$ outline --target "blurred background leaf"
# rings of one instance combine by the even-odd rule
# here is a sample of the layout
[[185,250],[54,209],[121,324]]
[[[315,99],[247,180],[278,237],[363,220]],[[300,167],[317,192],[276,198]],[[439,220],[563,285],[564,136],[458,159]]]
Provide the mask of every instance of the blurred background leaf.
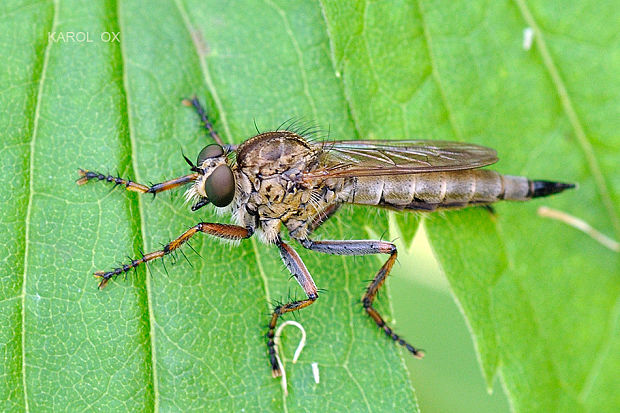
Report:
[[[0,396],[2,410],[282,410],[404,411],[417,409],[413,390],[428,378],[417,366],[451,359],[429,345],[437,333],[418,323],[396,330],[428,351],[427,360],[414,363],[410,382],[402,359],[408,356],[392,346],[363,314],[358,298],[381,262],[373,257],[358,258],[326,257],[299,251],[323,292],[317,303],[299,314],[310,340],[298,364],[289,364],[297,333],[285,336],[289,397],[270,376],[264,336],[271,302],[302,294],[279,261],[276,250],[252,240],[233,248],[211,239],[196,239],[193,245],[203,258],[190,254],[150,266],[100,292],[89,274],[160,246],[199,220],[222,220],[209,211],[190,214],[177,193],[154,200],[95,184],[80,188],[73,184],[79,166],[153,182],[187,173],[180,152],[193,155],[207,142],[193,112],[181,106],[180,99],[196,93],[206,104],[213,121],[227,142],[240,142],[259,130],[273,129],[287,119],[300,116],[323,127],[334,138],[428,138],[465,140],[496,147],[502,160],[497,169],[505,173],[579,182],[580,190],[526,204],[498,205],[496,216],[479,209],[435,215],[424,220],[427,236],[470,328],[488,388],[499,373],[513,407],[519,411],[603,411],[618,406],[618,325],[619,255],[565,224],[538,217],[536,208],[545,205],[568,212],[618,240],[619,160],[617,75],[620,64],[617,30],[618,11],[612,2],[376,2],[372,3],[314,2],[103,2],[87,5],[76,1],[30,2],[13,0],[2,3],[0,97],[2,126],[2,166],[0,292],[1,349]],[[411,282],[418,253],[404,245],[390,290],[397,290],[396,314],[411,320],[433,319],[448,330],[436,310],[404,293],[419,287]],[[371,231],[381,236],[389,225],[384,213],[360,208],[345,210],[318,232],[322,238],[366,238]],[[393,220],[390,233],[411,241],[419,219]],[[528,51],[522,45],[524,28],[534,29],[534,43]],[[321,384],[315,384],[309,367],[314,360],[320,364]],[[468,375],[453,374],[451,387],[471,381]],[[429,397],[421,398],[422,410],[440,410]],[[390,316],[387,294],[380,297],[380,309]],[[506,409],[505,400],[488,407]],[[118,42],[104,33],[120,33]],[[445,297],[445,286],[433,290]]]

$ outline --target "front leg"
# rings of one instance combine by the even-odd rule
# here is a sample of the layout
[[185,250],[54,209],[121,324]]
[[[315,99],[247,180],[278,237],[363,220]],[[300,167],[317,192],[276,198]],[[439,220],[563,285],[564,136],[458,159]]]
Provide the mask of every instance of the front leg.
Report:
[[187,230],[180,236],[163,247],[163,249],[143,255],[141,258],[132,260],[130,263],[109,271],[98,271],[93,274],[102,280],[99,285],[100,290],[106,286],[110,279],[119,275],[125,273],[141,264],[146,263],[157,258],[161,258],[175,250],[190,239],[196,233],[201,232],[221,238],[231,240],[238,240],[248,238],[253,234],[252,228],[244,228],[239,226],[233,225],[214,223],[206,223],[202,222]]
[[185,99],[181,102],[187,106],[193,106],[197,113],[200,118],[201,122],[203,126],[207,131],[213,140],[218,144],[226,149],[233,151],[236,151],[237,145],[224,144],[223,141],[212,125],[205,110],[195,95],[191,100],[189,99]]
[[379,270],[367,288],[366,292],[362,298],[362,303],[365,310],[368,314],[385,333],[390,338],[407,349],[413,355],[418,358],[422,358],[424,355],[423,351],[417,349],[396,334],[385,322],[381,316],[372,305],[378,291],[384,283],[392,268],[397,256],[397,250],[395,245],[389,242],[381,241],[362,240],[340,241],[313,241],[308,239],[298,240],[305,248],[319,252],[336,255],[366,255],[382,253],[391,255]]
[[292,301],[286,304],[277,306],[274,310],[269,325],[268,336],[268,346],[270,362],[272,367],[272,377],[278,377],[282,374],[276,358],[275,345],[274,339],[275,335],[275,330],[278,319],[283,314],[301,309],[310,305],[318,298],[318,294],[316,286],[311,276],[301,258],[293,248],[283,242],[278,238],[275,242],[279,249],[281,257],[284,263],[303,289],[308,298],[303,300]]
[[150,193],[154,195],[157,193],[169,190],[188,183],[195,181],[199,175],[198,173],[194,173],[149,186],[131,181],[123,178],[99,173],[94,171],[79,169],[78,174],[79,172],[80,178],[76,182],[78,185],[82,185],[91,180],[95,180],[109,182],[118,185],[123,185],[127,191],[142,193]]

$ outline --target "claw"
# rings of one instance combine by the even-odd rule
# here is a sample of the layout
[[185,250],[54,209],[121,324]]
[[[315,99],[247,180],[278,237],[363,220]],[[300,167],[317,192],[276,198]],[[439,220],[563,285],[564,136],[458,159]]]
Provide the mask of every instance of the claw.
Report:
[[86,176],[88,172],[87,170],[80,169],[79,168],[78,173],[80,177],[76,182],[77,185],[82,185],[88,182],[89,179]]
[[106,277],[106,275],[107,273],[103,271],[98,271],[94,273],[94,276],[97,278],[101,278],[101,280],[98,286],[98,287],[100,290],[102,289],[106,286],[110,279],[110,277]]

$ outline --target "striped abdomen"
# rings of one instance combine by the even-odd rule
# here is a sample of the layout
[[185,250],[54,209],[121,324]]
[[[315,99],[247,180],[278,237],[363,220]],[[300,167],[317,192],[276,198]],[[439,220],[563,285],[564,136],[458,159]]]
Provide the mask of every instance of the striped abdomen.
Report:
[[346,202],[356,204],[375,205],[398,209],[433,210],[440,208],[457,208],[472,205],[488,204],[501,200],[523,201],[563,191],[564,189],[573,188],[574,184],[567,184],[545,181],[533,181],[523,177],[503,175],[491,170],[473,169],[469,170],[372,177],[358,177],[349,182],[350,190]]

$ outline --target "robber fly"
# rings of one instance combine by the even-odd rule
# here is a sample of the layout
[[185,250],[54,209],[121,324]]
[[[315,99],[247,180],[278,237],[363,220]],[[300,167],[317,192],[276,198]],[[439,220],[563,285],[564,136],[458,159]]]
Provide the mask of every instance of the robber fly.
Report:
[[296,251],[281,239],[280,233],[284,228],[303,248],[327,254],[348,255],[386,254],[390,257],[377,272],[362,298],[363,308],[387,336],[421,359],[423,352],[406,342],[388,326],[372,304],[378,291],[385,281],[397,257],[397,247],[391,242],[367,240],[312,240],[311,234],[344,204],[370,205],[399,210],[429,211],[488,205],[500,200],[524,201],[557,193],[572,188],[573,184],[528,179],[524,177],[503,175],[491,170],[478,169],[497,162],[496,151],[469,143],[423,140],[395,141],[335,141],[311,142],[296,132],[284,130],[261,133],[238,145],[225,145],[215,131],[199,101],[195,98],[183,102],[195,108],[204,126],[216,143],[205,146],[198,155],[195,163],[184,156],[191,169],[191,174],[150,186],[88,170],[80,170],[79,186],[93,179],[125,186],[127,190],[152,195],[190,183],[185,195],[193,212],[208,204],[231,214],[237,225],[200,222],[157,251],[146,254],[116,269],[95,272],[101,289],[113,278],[138,266],[171,253],[199,232],[230,240],[248,239],[256,232],[264,242],[277,247],[284,263],[306,294],[306,299],[292,301],[274,308],[268,327],[267,340],[269,357],[274,378],[282,374],[275,355],[274,332],[280,315],[307,307],[317,300],[318,292],[313,278]]

